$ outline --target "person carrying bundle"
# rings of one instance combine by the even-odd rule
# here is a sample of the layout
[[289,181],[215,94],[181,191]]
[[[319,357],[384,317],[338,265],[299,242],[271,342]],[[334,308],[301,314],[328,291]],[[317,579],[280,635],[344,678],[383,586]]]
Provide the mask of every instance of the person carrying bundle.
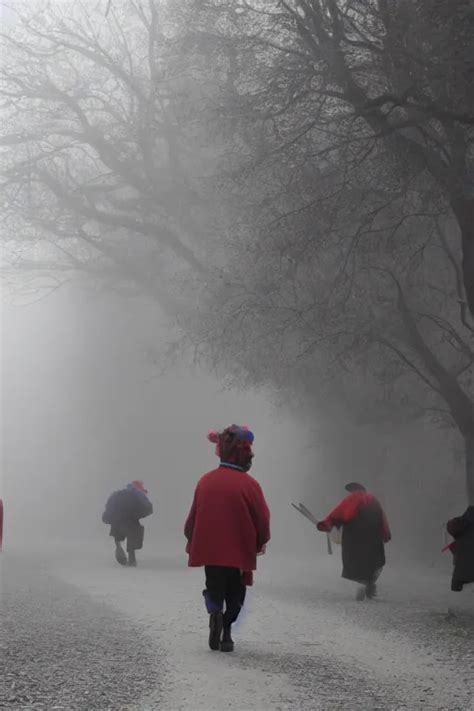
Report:
[[334,528],[342,529],[342,558],[343,566],[342,577],[356,582],[361,585],[357,593],[357,600],[372,599],[377,595],[376,582],[385,564],[385,544],[391,540],[391,534],[385,514],[379,501],[360,484],[354,482],[349,484],[345,488],[349,493],[331,513],[323,520],[317,523],[317,530],[328,533]]
[[463,590],[463,586],[474,582],[474,505],[470,505],[466,510],[462,516],[456,517],[448,521],[446,527],[449,534],[453,537],[454,541],[445,548],[452,551],[454,567],[451,585],[451,590],[455,592],[459,592]]
[[[144,528],[139,520],[153,514],[153,506],[148,497],[148,493],[142,481],[134,480],[123,489],[114,492],[108,499],[102,518],[103,523],[110,525],[110,536],[114,538],[116,548],[115,556],[118,563],[125,566],[136,567],[136,556],[135,551],[143,548]],[[126,540],[127,555],[121,543]]]

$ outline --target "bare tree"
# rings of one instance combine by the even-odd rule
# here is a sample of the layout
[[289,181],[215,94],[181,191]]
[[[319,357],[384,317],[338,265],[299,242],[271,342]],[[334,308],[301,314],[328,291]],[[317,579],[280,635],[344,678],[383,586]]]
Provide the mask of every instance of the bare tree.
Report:
[[212,236],[212,202],[205,180],[193,180],[192,172],[206,172],[206,162],[201,160],[198,169],[192,155],[195,129],[185,118],[186,92],[191,91],[192,77],[183,75],[174,48],[173,32],[181,17],[171,17],[152,0],[145,3],[123,0],[112,4],[105,18],[102,7],[66,6],[58,2],[43,3],[39,13],[28,3],[14,3],[16,21],[12,31],[3,35],[1,86],[3,125],[3,179],[4,235],[19,235],[15,252],[18,265],[20,249],[25,256],[42,240],[49,245],[48,256],[41,266],[60,271],[79,268],[99,274],[104,265],[115,265],[119,277],[136,283],[173,315],[181,302],[165,273],[192,273],[193,278],[207,278],[209,267],[204,239]]
[[272,153],[299,143],[324,141],[324,149],[312,152],[313,159],[323,161],[331,152],[350,147],[359,148],[359,161],[382,144],[386,160],[397,167],[400,180],[409,181],[420,175],[447,205],[458,227],[461,238],[463,287],[470,310],[474,315],[474,204],[473,171],[474,108],[472,92],[472,40],[474,18],[469,0],[396,1],[374,0],[274,0],[262,3],[245,0],[236,3],[225,0],[203,0],[200,5],[206,17],[208,43],[215,34],[221,43],[223,34],[238,54],[251,53],[255,61],[250,74],[240,76],[240,93],[243,104],[252,96],[252,118],[265,120],[265,136],[273,135]]
[[193,345],[201,346],[217,367],[224,365],[243,383],[263,385],[268,383],[287,394],[304,392],[304,399],[338,400],[358,423],[424,417],[454,424],[465,441],[468,489],[472,498],[473,479],[470,456],[474,418],[472,384],[474,349],[474,326],[463,297],[462,272],[456,253],[455,226],[447,208],[423,192],[423,178],[402,184],[377,150],[360,161],[359,149],[331,150],[323,166],[312,169],[307,157],[308,150],[325,151],[308,141],[278,152],[278,157],[253,168],[240,193],[247,218],[234,227],[234,245],[229,247],[229,260],[223,278],[207,291],[200,318],[184,324],[184,331],[194,334]]
[[322,0],[183,0],[179,5],[148,0],[115,0],[90,7],[43,2],[39,14],[31,4],[15,3],[17,18],[13,31],[4,34],[0,92],[4,117],[3,160],[4,228],[13,239],[15,261],[25,268],[40,254],[43,268],[58,273],[76,269],[124,285],[134,284],[178,318],[190,343],[221,368],[252,384],[266,384],[314,403],[322,388],[353,411],[354,418],[435,417],[451,420],[464,439],[470,500],[474,498],[474,410],[472,394],[474,274],[472,162],[473,108],[470,83],[472,18],[467,0],[444,1]]
[[356,379],[370,380],[379,393],[377,408],[368,408],[362,397],[354,413],[380,417],[380,410],[452,421],[465,441],[469,499],[474,497],[472,365],[473,350],[472,291],[472,178],[473,100],[469,89],[470,43],[465,24],[472,21],[466,2],[405,3],[278,0],[265,3],[204,0],[188,38],[205,55],[224,45],[228,91],[221,95],[220,117],[229,128],[233,165],[222,165],[223,194],[232,210],[237,202],[226,274],[206,296],[194,344],[200,344],[218,367],[224,363],[243,382],[273,385],[286,391],[321,390],[328,377],[348,402],[358,401]]

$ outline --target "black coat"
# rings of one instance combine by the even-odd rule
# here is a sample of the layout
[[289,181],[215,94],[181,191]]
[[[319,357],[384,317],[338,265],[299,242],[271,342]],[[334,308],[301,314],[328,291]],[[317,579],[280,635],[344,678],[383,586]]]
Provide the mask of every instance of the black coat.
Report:
[[466,583],[474,583],[474,506],[469,506],[463,515],[452,519],[448,522],[447,527],[448,532],[456,540],[453,546],[454,568],[451,587],[453,591],[460,591]]
[[356,517],[351,522],[343,524],[342,537],[342,556],[343,568],[342,577],[363,584],[376,580],[385,564],[385,550],[383,538],[383,512],[378,502],[374,501],[374,503],[361,508]]
[[153,507],[147,496],[143,493],[129,486],[124,489],[115,492],[109,497],[102,517],[102,521],[111,526],[110,535],[120,541],[127,539],[127,546],[128,550],[136,550],[141,549],[143,545],[144,529],[139,520],[153,514]]

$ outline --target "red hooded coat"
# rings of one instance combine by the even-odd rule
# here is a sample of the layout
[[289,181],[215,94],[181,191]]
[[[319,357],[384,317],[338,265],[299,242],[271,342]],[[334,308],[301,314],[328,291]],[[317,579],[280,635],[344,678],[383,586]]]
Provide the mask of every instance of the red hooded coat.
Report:
[[256,555],[270,539],[270,514],[260,484],[247,473],[223,465],[203,476],[197,484],[192,505],[186,521],[184,531],[188,542],[189,566],[196,567],[211,565],[239,568],[243,571],[252,571],[256,569]]

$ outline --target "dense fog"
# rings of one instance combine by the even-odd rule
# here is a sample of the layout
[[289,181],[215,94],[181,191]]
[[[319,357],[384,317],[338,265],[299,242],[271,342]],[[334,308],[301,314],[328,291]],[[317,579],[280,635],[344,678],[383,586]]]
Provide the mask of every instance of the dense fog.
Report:
[[[329,490],[317,462],[317,452],[311,446],[306,422],[270,402],[264,393],[241,393],[223,388],[219,381],[182,359],[164,369],[156,359],[157,351],[162,357],[172,336],[158,313],[143,301],[125,301],[100,291],[92,293],[79,287],[67,287],[29,306],[4,304],[2,308],[2,397],[3,401],[2,492],[6,508],[5,546],[24,544],[40,548],[97,546],[109,533],[100,520],[106,499],[112,491],[137,478],[146,482],[156,513],[147,523],[147,554],[155,558],[164,552],[184,550],[183,525],[197,479],[217,463],[213,446],[205,439],[209,428],[247,422],[256,432],[254,475],[261,481],[274,513],[274,536],[276,549],[290,552],[308,544],[324,551],[324,541],[319,541],[311,527],[290,509],[290,502],[302,500],[308,479],[313,480],[322,513],[339,493],[336,486]],[[151,351],[151,341],[159,346]]]
[[70,711],[212,711],[254,709],[466,711],[473,708],[474,458],[474,179],[473,0],[0,0],[0,656],[0,708]]
[[[6,510],[5,545],[54,550],[87,547],[106,549],[108,530],[100,521],[107,495],[136,478],[145,480],[156,512],[146,523],[147,555],[153,557],[184,550],[183,525],[197,479],[217,463],[213,446],[206,440],[207,430],[234,422],[251,425],[256,435],[253,475],[261,482],[272,510],[273,538],[271,549],[276,554],[308,555],[314,561],[327,553],[324,539],[289,504],[302,501],[321,517],[343,496],[343,484],[355,477],[368,484],[384,503],[395,535],[389,557],[398,563],[418,559],[427,567],[450,567],[439,553],[444,539],[443,522],[463,501],[462,475],[457,490],[448,485],[443,501],[422,456],[439,472],[443,464],[441,447],[423,429],[404,437],[406,450],[398,452],[395,464],[382,456],[374,444],[375,463],[364,469],[371,456],[360,430],[344,441],[332,432],[328,440],[314,418],[276,401],[271,392],[228,389],[220,381],[191,362],[191,357],[167,355],[174,334],[157,308],[140,299],[125,299],[102,290],[70,285],[31,303],[4,290],[2,313],[2,493]],[[398,471],[400,486],[388,487],[377,467]],[[415,460],[419,484],[411,480],[413,469],[403,472]],[[436,454],[423,455],[430,447]],[[428,542],[422,532],[432,533]]]

